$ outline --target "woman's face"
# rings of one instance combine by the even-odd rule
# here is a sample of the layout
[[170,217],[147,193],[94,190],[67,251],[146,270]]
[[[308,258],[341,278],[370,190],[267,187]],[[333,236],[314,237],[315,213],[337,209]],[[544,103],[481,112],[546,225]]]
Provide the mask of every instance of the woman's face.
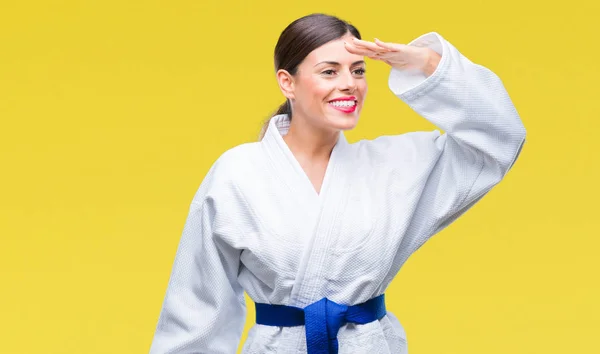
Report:
[[344,45],[344,41],[351,43],[353,36],[349,34],[339,39],[329,42],[312,51],[299,66],[292,85],[293,96],[292,100],[293,118],[298,117],[305,120],[309,125],[326,130],[346,130],[354,128],[357,124],[367,91],[364,57],[348,52]]

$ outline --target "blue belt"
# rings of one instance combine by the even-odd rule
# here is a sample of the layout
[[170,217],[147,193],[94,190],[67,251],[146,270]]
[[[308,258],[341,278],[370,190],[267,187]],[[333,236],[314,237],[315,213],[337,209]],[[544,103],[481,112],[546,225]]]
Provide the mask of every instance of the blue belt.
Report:
[[351,306],[337,304],[329,299],[324,298],[305,307],[304,309],[292,306],[255,303],[256,313],[256,323],[263,325],[288,327],[305,325],[308,354],[334,354],[338,353],[337,333],[342,326],[347,323],[366,324],[383,318],[386,314],[384,293],[363,303]]

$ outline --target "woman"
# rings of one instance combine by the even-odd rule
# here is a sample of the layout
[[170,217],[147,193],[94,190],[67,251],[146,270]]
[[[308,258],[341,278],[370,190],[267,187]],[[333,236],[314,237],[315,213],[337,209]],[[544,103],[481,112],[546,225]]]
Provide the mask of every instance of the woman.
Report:
[[[276,76],[286,102],[269,121],[260,142],[240,145],[224,153],[213,165],[192,200],[150,353],[235,353],[245,321],[244,289],[256,304],[257,324],[251,328],[242,353],[407,353],[406,335],[398,319],[385,309],[384,292],[408,257],[434,235],[466,211],[503,178],[516,159],[525,140],[525,129],[499,78],[487,68],[473,63],[436,32],[426,34],[407,45],[363,41],[356,27],[329,15],[315,14],[295,20],[282,33],[275,49]],[[390,64],[389,86],[393,93],[414,110],[446,132],[416,132],[348,143],[341,132],[355,127],[367,92],[364,56]]]

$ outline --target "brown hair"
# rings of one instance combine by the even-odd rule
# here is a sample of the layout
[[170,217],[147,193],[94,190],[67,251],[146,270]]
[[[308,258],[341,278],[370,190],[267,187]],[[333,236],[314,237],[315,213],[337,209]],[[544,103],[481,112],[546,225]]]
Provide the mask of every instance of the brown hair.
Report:
[[[299,18],[288,25],[281,34],[275,47],[274,54],[274,63],[276,72],[281,69],[288,71],[291,75],[295,75],[299,64],[315,49],[329,42],[340,38],[349,33],[361,40],[360,32],[353,25],[334,16],[316,13]],[[260,135],[260,139],[262,139],[267,129],[270,118],[276,115],[283,114],[288,114],[291,120],[292,111],[290,102],[287,100],[273,113],[270,116],[263,125]]]

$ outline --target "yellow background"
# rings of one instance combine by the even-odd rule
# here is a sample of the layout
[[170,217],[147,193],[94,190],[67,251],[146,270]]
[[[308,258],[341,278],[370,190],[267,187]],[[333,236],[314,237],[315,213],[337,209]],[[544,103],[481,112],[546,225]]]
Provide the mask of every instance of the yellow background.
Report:
[[[366,38],[405,43],[428,31],[438,31],[470,59],[490,68],[502,78],[528,130],[528,141],[513,171],[482,202],[412,256],[387,291],[388,307],[406,327],[410,354],[457,353],[599,353],[600,310],[598,184],[599,116],[597,106],[600,77],[597,26],[599,2],[575,0],[553,6],[541,1],[342,1],[326,2],[316,1],[2,1],[0,7],[0,315],[0,353],[148,353],[190,200],[213,161],[227,148],[256,139],[261,123],[283,100],[273,75],[272,52],[280,31],[293,19],[315,11],[337,15],[354,23]],[[368,62],[369,95],[358,128],[346,134],[350,142],[379,135],[435,128],[393,96],[387,87],[388,69],[384,63]],[[247,330],[254,321],[253,305],[248,298]]]

